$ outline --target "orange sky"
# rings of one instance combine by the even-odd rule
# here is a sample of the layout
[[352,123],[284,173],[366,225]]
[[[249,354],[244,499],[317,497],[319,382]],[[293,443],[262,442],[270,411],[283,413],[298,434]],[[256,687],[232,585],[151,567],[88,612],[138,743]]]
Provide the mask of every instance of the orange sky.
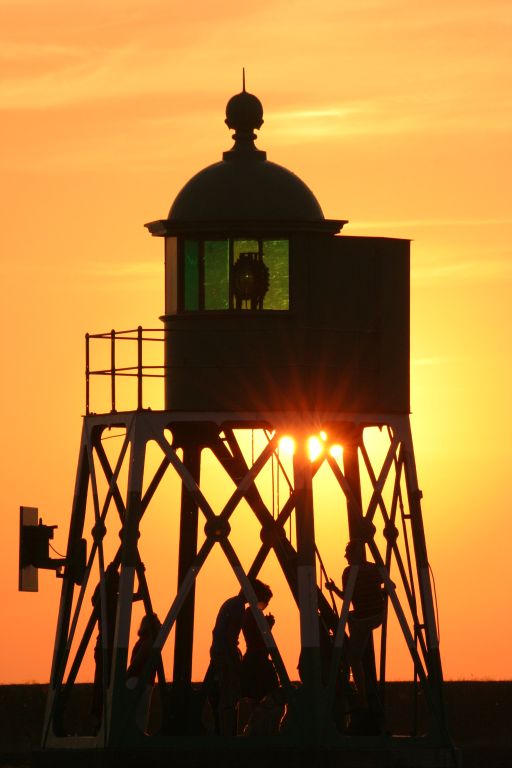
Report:
[[18,505],[38,505],[46,522],[59,525],[54,544],[64,550],[84,404],[84,333],[156,324],[163,309],[162,241],[150,238],[142,224],[165,216],[178,190],[193,173],[219,158],[232,144],[223,121],[225,103],[241,86],[241,67],[247,68],[247,88],[262,100],[266,119],[257,144],[273,160],[295,171],[315,192],[327,217],[349,219],[346,233],[412,238],[412,419],[430,561],[435,574],[440,611],[442,656],[446,678],[512,678],[512,621],[507,603],[512,584],[509,568],[511,391],[511,172],[511,4],[499,1],[435,0],[428,4],[403,0],[324,0],[321,4],[297,0],[176,4],[171,0],[87,0],[75,5],[59,0],[0,0],[1,228],[2,479],[4,532],[0,579],[3,613],[0,641],[0,683],[48,680],[60,587],[52,573],[41,575],[38,595],[17,593]]

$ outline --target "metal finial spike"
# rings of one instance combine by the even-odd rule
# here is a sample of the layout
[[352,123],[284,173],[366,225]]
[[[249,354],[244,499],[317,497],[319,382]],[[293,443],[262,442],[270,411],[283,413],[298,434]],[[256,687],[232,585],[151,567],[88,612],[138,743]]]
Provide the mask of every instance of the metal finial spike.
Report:
[[243,68],[242,71],[243,88],[243,92],[247,91],[246,90],[245,85],[245,68]]

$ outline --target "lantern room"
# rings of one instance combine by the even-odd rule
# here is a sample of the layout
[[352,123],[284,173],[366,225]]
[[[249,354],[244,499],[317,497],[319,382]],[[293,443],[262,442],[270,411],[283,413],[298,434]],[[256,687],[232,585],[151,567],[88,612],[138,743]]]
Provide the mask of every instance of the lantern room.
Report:
[[409,240],[339,235],[346,221],[326,219],[314,194],[296,174],[267,159],[266,153],[255,147],[256,132],[263,124],[263,107],[256,97],[244,90],[228,100],[225,123],[233,132],[234,145],[219,161],[194,175],[177,195],[167,218],[146,224],[151,234],[165,238],[165,260],[166,408],[176,410],[246,412],[304,411],[321,414],[332,412],[409,412]]

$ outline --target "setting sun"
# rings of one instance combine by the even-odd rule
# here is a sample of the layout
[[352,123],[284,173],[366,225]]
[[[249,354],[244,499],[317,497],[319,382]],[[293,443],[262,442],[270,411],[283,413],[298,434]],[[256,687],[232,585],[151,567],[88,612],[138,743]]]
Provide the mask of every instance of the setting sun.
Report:
[[333,444],[329,449],[329,452],[332,457],[338,460],[342,459],[343,453],[343,447],[337,444]]
[[319,437],[315,436],[309,437],[307,442],[308,450],[308,454],[311,461],[315,461],[322,454],[325,449],[324,443]]
[[295,452],[296,448],[296,444],[294,439],[289,436],[285,436],[279,439],[279,451],[288,456],[292,456]]

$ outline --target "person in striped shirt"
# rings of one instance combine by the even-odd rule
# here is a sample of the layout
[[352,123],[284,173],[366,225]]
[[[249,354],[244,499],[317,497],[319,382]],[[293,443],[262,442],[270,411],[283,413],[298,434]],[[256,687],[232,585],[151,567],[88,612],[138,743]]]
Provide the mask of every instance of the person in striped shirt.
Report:
[[366,648],[373,631],[382,624],[386,605],[386,594],[383,588],[383,579],[379,569],[375,563],[367,562],[365,558],[365,547],[363,541],[354,539],[348,542],[345,553],[348,565],[344,570],[342,576],[342,590],[338,589],[333,581],[326,581],[326,588],[344,598],[351,570],[355,566],[359,566],[351,599],[352,609],[348,614],[349,640],[349,660],[357,693],[358,705],[362,708],[368,707],[363,659]]

